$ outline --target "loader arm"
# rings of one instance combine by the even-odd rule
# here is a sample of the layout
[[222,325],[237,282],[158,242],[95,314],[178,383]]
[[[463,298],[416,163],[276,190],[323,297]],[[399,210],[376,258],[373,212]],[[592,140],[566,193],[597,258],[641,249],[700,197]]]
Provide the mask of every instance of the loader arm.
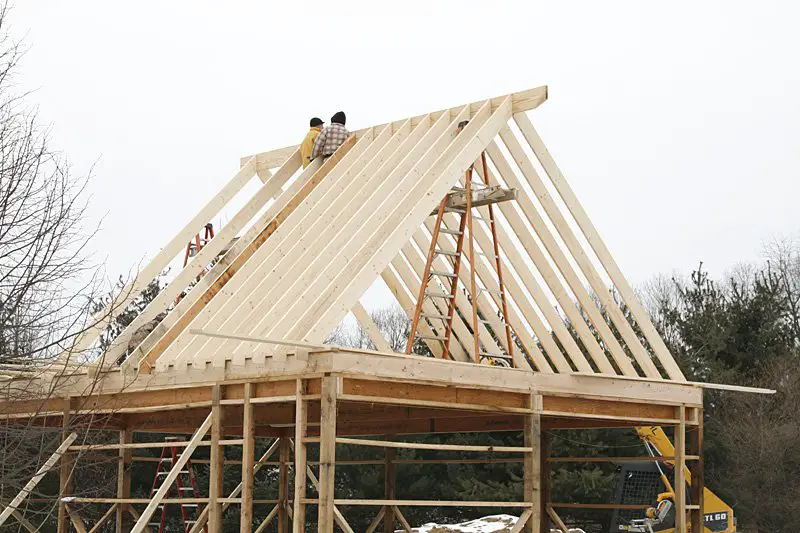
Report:
[[[704,487],[704,495],[705,533],[736,533],[733,509],[708,488]],[[645,426],[636,428],[637,433],[647,447],[649,452],[656,456],[669,457],[674,457],[675,453],[674,445],[660,426]],[[661,475],[668,492],[673,490],[666,476]],[[691,477],[687,467],[685,476],[688,484],[691,485]],[[664,460],[663,462],[674,467],[674,460]],[[656,532],[659,533],[666,533],[674,530],[670,529]]]

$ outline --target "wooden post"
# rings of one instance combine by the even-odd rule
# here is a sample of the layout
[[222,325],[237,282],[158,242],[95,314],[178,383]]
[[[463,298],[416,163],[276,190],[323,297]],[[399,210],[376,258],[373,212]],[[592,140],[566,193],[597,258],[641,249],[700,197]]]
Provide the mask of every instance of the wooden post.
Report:
[[335,467],[336,428],[337,416],[337,397],[338,381],[336,377],[324,376],[322,380],[320,427],[320,437],[319,482],[318,529],[319,533],[334,533],[334,489]]
[[[73,455],[66,451],[61,457],[60,463],[59,497],[57,523],[57,533],[68,533],[70,528],[70,520],[66,504],[62,499],[72,494],[72,487]],[[71,399],[67,397],[62,417],[62,441],[68,437],[71,417]]]
[[[385,461],[384,498],[387,500],[396,500],[396,448],[385,448]],[[394,533],[395,517],[393,508],[386,505],[383,519],[384,527],[384,533]]]
[[534,393],[530,395],[529,406],[535,412],[525,416],[524,429],[524,446],[533,448],[532,452],[525,453],[523,466],[524,470],[523,476],[524,484],[524,500],[531,503],[532,516],[524,527],[524,533],[549,533],[549,529],[542,528],[541,524],[546,524],[546,507],[542,504],[547,502],[543,496],[543,481],[547,465],[546,457],[542,445],[544,436],[542,432],[541,422],[542,396]]
[[244,383],[243,423],[242,472],[242,482],[240,516],[240,533],[251,533],[252,529],[253,515],[254,462],[254,448],[255,432],[253,404],[250,402],[252,394],[252,383]]
[[686,411],[685,405],[681,405],[678,409],[679,423],[675,429],[675,443],[674,441],[675,452],[674,485],[675,501],[675,529],[676,533],[688,533],[687,525],[686,492],[686,479],[685,472],[686,462],[685,458],[686,454],[686,425],[685,421]]
[[292,528],[293,533],[305,533],[305,524],[306,506],[303,500],[306,496],[307,476],[307,445],[305,440],[307,436],[307,401],[302,398],[305,393],[305,382],[299,378],[296,383],[295,443],[295,458],[294,465],[295,481]]
[[534,533],[549,533],[551,528],[550,519],[546,510],[551,500],[552,491],[551,482],[550,463],[548,460],[551,448],[551,438],[550,434],[546,432],[542,432],[541,436],[539,462],[540,460],[540,486],[538,508],[537,507],[538,517],[534,514],[531,519],[533,523],[538,525],[538,531],[534,530]]
[[289,436],[285,433],[280,439],[280,448],[279,485],[278,520],[278,533],[289,533],[288,501],[289,489],[289,466],[291,450]]
[[209,490],[209,533],[222,533],[222,516],[223,512],[222,505],[218,500],[223,497],[222,491],[224,474],[224,448],[219,443],[222,438],[222,409],[220,404],[221,396],[221,389],[219,385],[212,386],[211,436],[210,459]]
[[[121,448],[118,453],[117,488],[117,498],[130,498],[131,484],[131,475],[132,449],[128,448]],[[119,503],[116,507],[115,511],[116,515],[116,533],[124,533],[128,504]],[[130,444],[133,440],[133,432],[129,429],[119,431],[119,436],[120,444]]]
[[688,441],[689,449],[689,454],[699,456],[698,460],[692,462],[690,466],[691,480],[691,502],[700,508],[691,510],[691,528],[693,532],[703,531],[704,525],[704,458],[703,454],[704,442],[703,409],[699,408],[694,410],[698,424],[691,433]]

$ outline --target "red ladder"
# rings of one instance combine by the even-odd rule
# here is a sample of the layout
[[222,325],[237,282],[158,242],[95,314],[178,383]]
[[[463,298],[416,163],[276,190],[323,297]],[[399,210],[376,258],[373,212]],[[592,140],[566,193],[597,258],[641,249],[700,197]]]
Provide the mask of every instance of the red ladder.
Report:
[[[158,491],[172,467],[177,461],[181,454],[177,446],[163,446],[151,491],[151,497]],[[196,477],[189,459],[174,481],[177,488],[178,498],[195,498],[198,493]],[[184,533],[188,533],[192,528],[200,515],[199,503],[179,503],[184,528]],[[167,508],[169,504],[163,503],[157,507],[161,510],[161,517],[159,522],[152,522],[147,525],[152,528],[157,528],[158,533],[164,533],[167,514]],[[174,486],[170,486],[165,495],[165,499],[170,497]],[[165,437],[166,442],[181,440],[176,437]],[[207,533],[207,527],[203,526],[203,531]]]
[[[442,357],[452,359],[451,349],[458,283],[464,248],[464,236],[468,235],[468,260],[471,266],[468,295],[471,305],[471,324],[475,362],[513,366],[514,342],[511,327],[507,320],[508,310],[496,229],[496,223],[492,204],[488,205],[488,219],[473,214],[472,195],[475,186],[489,187],[489,179],[485,151],[481,156],[483,182],[473,182],[474,164],[466,171],[463,188],[455,187],[454,191],[464,191],[466,199],[465,209],[447,208],[449,194],[441,201],[432,234],[431,240],[406,347],[406,353],[412,353],[414,343],[418,339],[441,342],[442,346]],[[500,301],[498,305],[508,348],[506,353],[491,353],[481,341],[479,323],[491,328],[490,322],[479,316],[477,298],[478,290],[496,295]],[[478,289],[475,268],[477,254],[486,256],[497,272],[498,289],[484,288]],[[491,230],[493,245],[492,252],[475,252],[473,225],[474,220],[486,222]],[[460,213],[459,228],[455,230],[444,227],[443,219],[446,212]],[[425,335],[418,332],[420,319],[428,321],[434,335]],[[455,252],[442,247],[441,238],[447,239],[447,234],[456,240]],[[437,270],[433,268],[434,259],[442,256],[449,270]],[[423,309],[426,300],[431,300],[437,313],[426,313]]]

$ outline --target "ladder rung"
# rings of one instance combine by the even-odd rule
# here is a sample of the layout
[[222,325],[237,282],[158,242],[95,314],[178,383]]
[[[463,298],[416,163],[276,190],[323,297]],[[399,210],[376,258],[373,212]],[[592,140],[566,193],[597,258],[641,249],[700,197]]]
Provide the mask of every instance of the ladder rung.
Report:
[[438,231],[441,233],[453,235],[460,235],[463,233],[462,232],[458,230],[454,230],[445,228],[442,228]]
[[194,508],[198,507],[198,504],[194,503],[187,503],[185,504],[181,504],[182,507],[194,507]]
[[432,270],[431,273],[433,275],[450,278],[456,278],[457,276],[453,273],[441,271],[438,271]]
[[434,335],[419,335],[419,338],[427,340],[433,340],[446,341],[447,337],[438,336]]
[[481,251],[477,251],[476,254],[476,255],[480,255],[491,258],[495,258],[499,257],[497,255],[493,253],[489,253]]
[[432,314],[422,313],[421,316],[426,318],[430,318],[443,320],[447,320],[449,317],[446,315],[436,314]]
[[457,208],[453,208],[449,210],[452,211],[450,212],[462,214],[466,213],[466,211],[465,209]]
[[192,491],[194,490],[193,487],[180,487],[179,490],[184,491]]
[[456,257],[458,256],[458,253],[452,251],[442,250],[438,250],[438,249],[434,251],[434,254],[438,255],[442,255]]
[[424,295],[431,297],[435,297],[447,299],[452,299],[455,297],[451,295],[443,293],[431,293],[426,291]]
[[491,219],[486,218],[479,216],[472,215],[472,219],[475,220],[489,222],[491,222]]

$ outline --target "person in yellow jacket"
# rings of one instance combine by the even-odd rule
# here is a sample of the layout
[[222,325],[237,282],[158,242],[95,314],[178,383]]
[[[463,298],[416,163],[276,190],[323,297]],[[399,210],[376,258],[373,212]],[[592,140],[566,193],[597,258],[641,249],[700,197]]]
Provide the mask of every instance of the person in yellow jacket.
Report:
[[303,168],[306,168],[310,164],[312,160],[311,156],[315,141],[321,130],[324,123],[321,119],[315,117],[310,120],[310,129],[301,144],[301,155]]

